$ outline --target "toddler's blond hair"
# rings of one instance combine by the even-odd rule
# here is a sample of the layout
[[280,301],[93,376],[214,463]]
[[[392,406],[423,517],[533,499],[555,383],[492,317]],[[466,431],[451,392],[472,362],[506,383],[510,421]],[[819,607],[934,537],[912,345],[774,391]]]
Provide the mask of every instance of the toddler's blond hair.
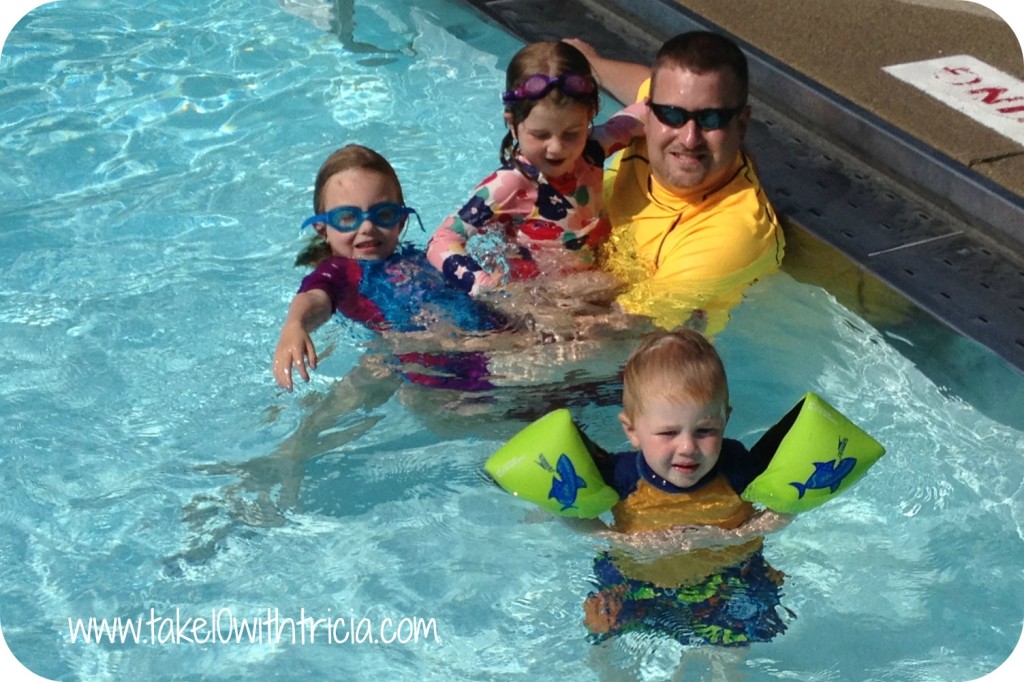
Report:
[[729,405],[728,383],[724,366],[717,351],[703,335],[690,329],[682,328],[670,331],[659,330],[645,335],[627,360],[624,370],[623,415],[631,421],[644,411],[647,399],[660,398],[673,402],[692,401],[703,404],[718,402],[727,413]]

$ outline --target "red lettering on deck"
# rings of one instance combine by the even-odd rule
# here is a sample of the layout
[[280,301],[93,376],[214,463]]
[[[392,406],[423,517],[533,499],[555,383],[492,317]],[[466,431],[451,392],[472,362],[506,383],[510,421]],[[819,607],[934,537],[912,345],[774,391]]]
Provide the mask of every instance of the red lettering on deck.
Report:
[[968,91],[968,94],[974,95],[980,93],[986,93],[982,99],[985,104],[994,104],[1022,100],[1024,97],[1020,96],[1016,96],[1003,99],[1000,99],[1000,95],[1006,93],[1008,89],[1001,87],[984,87]]
[[[947,80],[951,85],[960,86],[974,85],[981,82],[981,77],[974,74],[969,67],[944,67],[940,72],[936,74],[936,78]],[[973,80],[958,82],[943,78],[942,73],[944,72],[950,74],[950,76],[974,76]]]
[[[1007,96],[1009,91],[1008,87],[983,85],[966,91],[968,95],[974,96],[981,95],[980,102],[987,105],[992,105],[996,107],[996,111],[1002,114],[1016,114],[1024,111],[1024,105],[1008,106],[996,106],[1024,100],[1024,95],[1017,95]],[[935,72],[935,78],[942,80],[952,87],[964,88],[982,83],[983,78],[975,73],[970,67],[956,67],[946,66]],[[1024,122],[1024,119],[1016,118],[1016,122]]]

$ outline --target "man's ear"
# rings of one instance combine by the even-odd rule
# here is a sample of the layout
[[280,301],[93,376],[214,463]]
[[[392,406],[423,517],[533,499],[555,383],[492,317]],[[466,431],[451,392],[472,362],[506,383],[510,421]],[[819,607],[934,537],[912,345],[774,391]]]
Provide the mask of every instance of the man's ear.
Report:
[[619,412],[618,419],[632,447],[636,448],[640,448],[639,440],[637,436],[636,431],[631,421],[624,412]]
[[745,137],[748,129],[752,113],[751,107],[747,104],[738,116],[739,130],[740,138],[741,142],[745,141]]

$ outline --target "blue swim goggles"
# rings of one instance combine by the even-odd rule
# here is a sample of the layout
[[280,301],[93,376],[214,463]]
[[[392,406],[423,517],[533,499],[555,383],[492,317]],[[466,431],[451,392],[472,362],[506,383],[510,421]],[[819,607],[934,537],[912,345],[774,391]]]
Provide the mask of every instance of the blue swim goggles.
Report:
[[744,110],[744,106],[732,108],[710,108],[691,111],[678,106],[658,104],[648,101],[649,106],[656,119],[666,126],[673,128],[681,128],[691,120],[695,120],[700,129],[706,131],[718,130],[723,128],[738,114]]
[[370,207],[366,211],[354,206],[342,206],[336,207],[324,213],[315,215],[305,220],[300,228],[320,223],[342,232],[355,232],[363,222],[368,220],[374,225],[380,228],[389,230],[395,228],[409,215],[414,215],[423,230],[421,218],[415,209],[393,202],[381,202]]

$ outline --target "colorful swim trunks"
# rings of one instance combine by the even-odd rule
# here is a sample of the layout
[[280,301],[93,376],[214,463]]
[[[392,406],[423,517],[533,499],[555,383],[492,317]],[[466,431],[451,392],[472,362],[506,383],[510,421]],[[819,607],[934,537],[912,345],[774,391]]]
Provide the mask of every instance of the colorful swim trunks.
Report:
[[794,615],[780,603],[783,574],[770,566],[759,552],[740,563],[693,586],[674,588],[665,588],[623,576],[607,552],[596,557],[594,567],[599,590],[588,597],[588,606],[594,600],[601,601],[600,614],[594,617],[589,608],[587,621],[591,640],[598,643],[623,632],[637,631],[668,636],[686,645],[744,646],[754,642],[767,642],[786,630],[787,625],[781,614],[786,613],[790,618]]

